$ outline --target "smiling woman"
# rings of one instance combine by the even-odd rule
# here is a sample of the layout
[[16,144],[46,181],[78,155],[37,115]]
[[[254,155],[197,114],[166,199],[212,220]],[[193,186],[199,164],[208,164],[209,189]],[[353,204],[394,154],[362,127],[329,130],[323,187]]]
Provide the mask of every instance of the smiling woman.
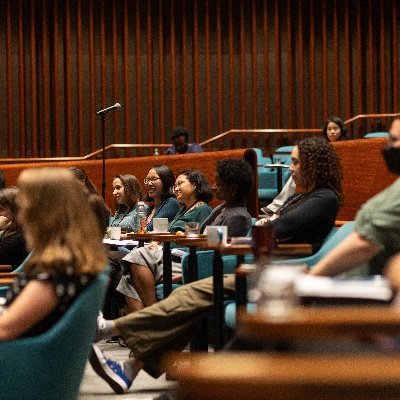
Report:
[[175,217],[179,210],[179,205],[173,193],[174,177],[172,170],[168,166],[162,165],[156,165],[150,169],[144,181],[145,187],[147,191],[146,201],[152,204],[147,210],[147,225],[146,227],[148,231],[153,231],[153,218],[168,218],[169,222]]
[[[124,269],[122,277],[117,288],[118,291],[124,295],[131,311],[135,311],[152,304],[156,302],[155,285],[161,281],[163,272],[162,264],[163,260],[163,252],[161,247],[157,242],[152,242],[146,247],[138,248],[133,250],[121,260]],[[174,190],[177,200],[183,207],[171,222],[169,228],[169,232],[184,231],[186,222],[199,222],[200,224],[209,216],[211,209],[207,203],[212,199],[212,192],[209,184],[204,175],[200,171],[192,169],[188,169],[180,172],[177,177],[175,183]],[[173,275],[181,275],[181,265],[174,262],[173,269]],[[151,174],[147,176],[148,184],[150,183]],[[153,188],[153,194],[157,190]]]
[[116,211],[114,215],[109,218],[109,226],[118,226],[127,230],[127,232],[136,231],[139,226],[139,220],[137,210],[137,203],[141,196],[141,190],[139,182],[135,176],[127,174],[116,175],[113,181],[113,193],[116,203]]

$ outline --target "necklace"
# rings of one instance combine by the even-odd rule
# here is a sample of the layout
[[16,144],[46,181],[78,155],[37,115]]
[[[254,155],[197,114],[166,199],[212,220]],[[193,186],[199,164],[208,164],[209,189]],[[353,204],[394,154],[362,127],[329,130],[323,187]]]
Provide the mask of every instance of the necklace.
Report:
[[121,214],[117,213],[114,217],[112,221],[110,222],[110,226],[119,226],[127,215],[132,211],[134,207],[131,207],[133,208],[127,210],[125,213]]

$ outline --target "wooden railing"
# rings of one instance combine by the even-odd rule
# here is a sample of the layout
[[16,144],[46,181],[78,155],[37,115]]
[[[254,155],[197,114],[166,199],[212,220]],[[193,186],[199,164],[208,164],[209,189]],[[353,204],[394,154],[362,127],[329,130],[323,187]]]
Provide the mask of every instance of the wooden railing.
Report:
[[[262,148],[266,154],[271,154],[276,147],[290,145],[308,136],[317,136],[321,134],[321,128],[300,129],[233,129],[226,131],[200,143],[205,151],[212,151],[254,147]],[[392,117],[400,116],[400,113],[389,113],[387,114],[360,114],[345,121],[348,131],[348,137],[355,139],[362,138],[366,133],[376,131],[388,131]],[[108,158],[114,158],[162,154],[171,145],[163,143],[161,144],[111,144],[105,147],[105,151],[109,153],[113,151],[111,155],[106,153]],[[103,149],[99,149],[89,154],[79,157],[6,158],[1,159],[1,163],[40,162],[51,161],[77,161],[101,158]]]
[[[165,149],[171,146],[170,144],[111,144],[105,147],[105,152],[114,151],[112,158],[152,155],[163,154]],[[1,163],[39,162],[56,161],[80,161],[92,159],[98,159],[102,158],[103,149],[101,148],[91,153],[81,157],[53,157],[23,158],[5,158],[1,159]],[[125,150],[124,155],[120,153],[121,148]]]

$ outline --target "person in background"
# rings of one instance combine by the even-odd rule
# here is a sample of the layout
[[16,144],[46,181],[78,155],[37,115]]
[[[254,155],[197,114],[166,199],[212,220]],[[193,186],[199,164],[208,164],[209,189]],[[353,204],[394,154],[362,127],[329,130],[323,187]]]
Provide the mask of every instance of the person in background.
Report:
[[331,142],[346,140],[347,138],[347,133],[346,126],[343,120],[336,116],[329,116],[325,122],[323,129],[322,134],[324,138]]
[[[296,185],[291,176],[290,176],[288,180],[280,192],[271,203],[260,209],[267,216],[272,217],[277,214],[278,211],[282,206],[285,201],[296,192]],[[347,139],[347,132],[345,124],[339,117],[334,116],[330,116],[325,122],[322,132],[323,137],[332,142],[339,141]]]
[[[148,307],[112,321],[98,319],[98,340],[105,338],[112,334],[120,334],[131,351],[131,358],[120,364],[104,356],[97,345],[93,345],[90,361],[96,373],[101,377],[118,393],[123,393],[129,388],[140,370],[143,369],[157,379],[164,371],[161,362],[167,351],[179,351],[185,347],[197,325],[199,317],[213,306],[213,278],[211,277],[183,285],[174,291],[165,299]],[[293,148],[291,169],[295,182],[304,188],[302,193],[289,199],[285,204],[280,217],[274,221],[278,241],[312,242],[315,251],[333,227],[342,197],[341,180],[342,176],[340,162],[331,144],[322,138],[306,138]],[[223,280],[224,299],[233,299],[235,294],[235,274],[225,274]]]
[[23,170],[18,179],[19,194],[16,200],[19,206],[18,219],[23,229],[31,255],[24,267],[24,272],[17,277],[15,282],[6,293],[6,312],[0,315],[0,340],[10,340],[22,337],[38,335],[48,330],[61,318],[78,296],[106,266],[106,253],[101,240],[102,234],[99,223],[87,200],[87,195],[80,184],[69,170],[60,168],[37,168]]
[[75,176],[84,186],[88,192],[89,193],[99,195],[99,193],[96,187],[92,181],[91,181],[86,172],[86,171],[79,167],[73,166],[68,168]]
[[[73,166],[68,168],[74,175],[83,185],[87,192],[88,192],[89,198],[95,199],[96,198],[89,195],[99,196],[96,201],[100,204],[101,200],[104,206],[97,211],[102,215],[101,217],[105,223],[105,227],[107,228],[111,212],[109,208],[105,205],[104,199],[101,198],[97,189],[93,182],[89,178],[85,170],[81,168]],[[106,230],[104,228],[104,233]]]
[[[163,275],[163,251],[159,243],[154,241],[144,247],[134,249],[121,260],[124,269],[122,277],[117,288],[118,291],[125,295],[128,306],[131,311],[136,311],[155,303],[156,299],[155,285],[161,282]],[[183,207],[171,222],[169,228],[169,232],[185,231],[185,222],[199,222],[200,224],[207,218],[211,211],[207,203],[212,199],[212,192],[208,182],[205,177],[200,171],[192,169],[188,169],[180,172],[176,179],[174,189],[177,200]],[[181,268],[177,270],[173,267],[173,275],[181,275]]]
[[167,155],[183,154],[188,153],[199,153],[204,151],[201,146],[195,143],[188,143],[189,139],[189,134],[188,129],[181,127],[174,129],[171,138],[172,146],[167,149],[164,154]]
[[137,209],[137,204],[141,197],[141,188],[139,182],[135,176],[128,174],[120,174],[115,176],[112,184],[113,186],[113,195],[116,201],[116,211],[114,215],[110,216],[109,222],[109,226],[115,226],[120,227],[128,232],[137,231],[139,228],[139,219]]
[[20,225],[17,218],[18,211],[17,198],[19,191],[16,187],[11,186],[0,190],[0,264],[11,265],[12,270],[16,269],[26,258],[28,254],[26,247],[25,239]]
[[174,195],[173,190],[175,179],[172,171],[167,165],[156,165],[150,169],[144,181],[147,192],[146,202],[152,204],[147,210],[147,224],[146,228],[148,232],[153,230],[153,218],[168,218],[170,223],[180,209],[179,204]]

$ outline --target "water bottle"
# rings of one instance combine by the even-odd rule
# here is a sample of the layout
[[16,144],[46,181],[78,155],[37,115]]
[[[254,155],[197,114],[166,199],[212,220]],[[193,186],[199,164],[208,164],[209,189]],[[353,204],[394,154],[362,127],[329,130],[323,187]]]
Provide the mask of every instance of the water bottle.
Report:
[[138,207],[137,212],[138,210],[139,223],[139,227],[140,231],[146,231],[147,221],[147,215],[145,203],[143,201],[139,201],[138,203]]

